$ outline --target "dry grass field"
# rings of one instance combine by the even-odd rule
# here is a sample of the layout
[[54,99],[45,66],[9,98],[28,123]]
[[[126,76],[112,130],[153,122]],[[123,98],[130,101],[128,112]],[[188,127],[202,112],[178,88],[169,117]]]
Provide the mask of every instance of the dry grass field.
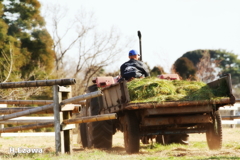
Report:
[[[223,146],[221,150],[214,151],[210,151],[207,146],[205,134],[190,134],[190,144],[186,146],[184,145],[175,144],[166,146],[163,146],[155,143],[146,145],[141,144],[140,151],[138,154],[132,154],[130,155],[125,152],[123,141],[123,136],[121,132],[116,133],[113,138],[113,148],[109,150],[89,149],[83,149],[80,144],[77,144],[77,134],[74,134],[73,139],[73,154],[70,155],[66,154],[57,156],[54,154],[55,148],[55,141],[54,137],[4,137],[0,138],[0,159],[31,159],[42,160],[57,159],[55,160],[64,159],[102,159],[106,160],[107,159],[111,160],[120,159],[145,159],[149,160],[162,159],[240,159],[240,128],[223,128]],[[9,147],[20,148],[43,148],[43,153],[39,154],[13,154],[9,152]]]

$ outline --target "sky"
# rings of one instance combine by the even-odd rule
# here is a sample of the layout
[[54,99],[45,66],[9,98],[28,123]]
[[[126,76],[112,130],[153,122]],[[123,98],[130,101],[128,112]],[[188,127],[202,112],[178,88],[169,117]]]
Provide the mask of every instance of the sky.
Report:
[[[95,13],[99,25],[103,28],[110,28],[111,26],[115,26],[120,30],[123,35],[133,37],[134,43],[129,48],[129,50],[134,49],[139,50],[139,43],[137,33],[140,29],[142,36],[142,47],[143,61],[147,62],[151,68],[157,65],[163,66],[166,72],[170,73],[170,69],[173,63],[186,52],[198,49],[222,49],[231,52],[240,56],[240,0],[50,0],[39,0],[43,8],[50,3],[58,3],[63,6],[68,7],[70,11],[74,13],[82,7]],[[128,60],[128,53],[123,53],[122,58],[112,66],[109,67],[118,69],[121,64]]]

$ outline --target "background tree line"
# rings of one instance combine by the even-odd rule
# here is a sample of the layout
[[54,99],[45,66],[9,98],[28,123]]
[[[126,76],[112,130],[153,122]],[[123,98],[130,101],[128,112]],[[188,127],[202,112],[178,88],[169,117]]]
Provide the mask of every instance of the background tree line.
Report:
[[[80,8],[80,10],[67,24],[65,20],[69,10],[57,5],[51,5],[41,16],[40,11],[41,5],[38,0],[0,0],[1,15],[0,22],[0,67],[1,69],[0,76],[1,83],[8,82],[64,78],[75,78],[77,83],[73,88],[73,96],[83,94],[91,83],[92,78],[98,76],[115,76],[119,75],[119,71],[109,73],[105,71],[105,67],[117,60],[122,53],[127,53],[132,42],[132,39],[128,37],[123,37],[120,31],[114,27],[107,31],[98,28],[96,18],[93,13]],[[199,80],[207,82],[227,73],[231,73],[234,86],[237,90],[239,84],[240,62],[236,54],[223,50],[194,50],[184,54],[176,60],[172,67],[172,72],[177,73],[185,80]],[[32,89],[26,88],[25,89],[9,90],[0,91],[1,98],[14,99],[41,98],[51,99],[51,88],[36,88]],[[160,64],[151,69],[151,76],[156,76],[165,73],[164,69]],[[51,28],[47,29],[45,19],[48,19],[51,23]],[[70,33],[75,36],[69,37]]]
[[[54,61],[54,52],[52,48],[53,44],[53,40],[48,32],[45,28],[45,23],[44,19],[40,14],[40,3],[36,0],[19,0],[21,1],[13,0],[1,0],[0,7],[1,10],[0,15],[1,16],[0,21],[0,55],[0,66],[1,70],[0,75],[0,81],[3,82],[22,81],[53,78],[55,76],[51,74],[54,67],[53,63]],[[32,95],[37,95],[44,90],[38,88],[32,89],[23,89],[5,90],[0,92],[2,98],[15,99],[20,98],[25,99]]]
[[[41,5],[38,0],[0,0],[0,4],[1,10],[0,14],[1,18],[0,23],[0,43],[2,43],[0,50],[1,57],[0,62],[1,71],[0,78],[0,82],[11,82],[46,79],[75,78],[77,83],[73,88],[73,95],[83,94],[91,83],[93,77],[104,74],[104,67],[114,62],[127,47],[131,43],[131,39],[120,36],[121,34],[117,29],[113,27],[109,30],[105,31],[99,29],[95,18],[94,13],[86,11],[82,8],[67,24],[65,20],[68,12],[63,6],[51,5],[46,11],[45,16],[41,16],[40,11]],[[14,99],[21,99],[45,97],[51,99],[51,88],[36,88],[32,89],[26,88],[24,89],[17,89],[0,91],[1,98]],[[45,20],[46,18],[50,18],[51,24],[51,28],[47,30]]]
[[236,96],[240,96],[239,94],[240,76],[240,59],[238,59],[238,55],[234,54],[225,50],[218,49],[220,50],[196,50],[187,52],[177,59],[173,65],[172,70],[180,75],[182,79],[187,80],[200,80],[204,82],[208,82],[225,75],[227,74],[231,74],[232,82],[234,91]]

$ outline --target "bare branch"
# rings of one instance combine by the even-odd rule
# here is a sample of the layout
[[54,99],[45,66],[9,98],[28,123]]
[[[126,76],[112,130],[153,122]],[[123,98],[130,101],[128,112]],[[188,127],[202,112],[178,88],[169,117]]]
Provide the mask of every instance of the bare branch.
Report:
[[6,63],[8,63],[2,67],[6,68],[3,70],[7,72],[7,74],[5,78],[2,82],[2,83],[7,82],[12,72],[13,66],[13,48],[9,42],[9,47],[10,47],[9,51],[9,55],[7,55],[3,49],[1,52],[5,60],[3,61]]
[[211,62],[211,60],[209,52],[206,50],[203,54],[202,58],[201,58],[199,63],[197,65],[197,75],[200,80],[206,82],[208,82],[215,79],[215,74],[214,76],[215,71],[213,62]]
[[[131,44],[129,40],[125,40],[122,46],[122,42],[120,34],[115,28],[111,28],[111,30],[105,31],[97,31],[97,28],[95,16],[93,12],[88,12],[82,8],[71,22],[67,26],[64,31],[65,32],[60,32],[59,28],[62,22],[67,14],[68,13],[61,14],[60,9],[56,7],[57,8],[51,11],[53,12],[52,21],[53,27],[52,36],[54,40],[54,49],[56,53],[55,59],[56,63],[56,71],[58,74],[58,78],[64,78],[60,76],[71,75],[78,80],[76,86],[81,87],[74,94],[80,94],[80,92],[84,91],[91,81],[91,77],[98,76],[103,72],[103,68],[108,65],[112,63],[116,60],[118,55],[129,45]],[[75,54],[73,55],[74,63],[67,63],[70,61],[66,61],[66,57],[71,53]],[[78,48],[77,53],[73,50],[74,46]],[[71,40],[67,39],[71,33],[75,36],[71,36]],[[65,69],[69,67],[69,71]],[[73,33],[71,32],[76,31]]]

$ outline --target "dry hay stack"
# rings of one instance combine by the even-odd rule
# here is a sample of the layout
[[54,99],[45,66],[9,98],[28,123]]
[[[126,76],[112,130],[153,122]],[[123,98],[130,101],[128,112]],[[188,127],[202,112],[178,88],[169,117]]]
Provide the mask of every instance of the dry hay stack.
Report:
[[203,82],[193,81],[175,80],[171,81],[172,80],[166,80],[153,77],[149,77],[147,78],[135,79],[130,82],[127,83],[128,88],[131,101],[132,102],[136,103],[137,102],[150,102],[173,101],[184,101],[205,100],[216,99],[220,98],[227,97],[227,86],[226,84],[222,84],[219,88],[212,90],[207,84]]

